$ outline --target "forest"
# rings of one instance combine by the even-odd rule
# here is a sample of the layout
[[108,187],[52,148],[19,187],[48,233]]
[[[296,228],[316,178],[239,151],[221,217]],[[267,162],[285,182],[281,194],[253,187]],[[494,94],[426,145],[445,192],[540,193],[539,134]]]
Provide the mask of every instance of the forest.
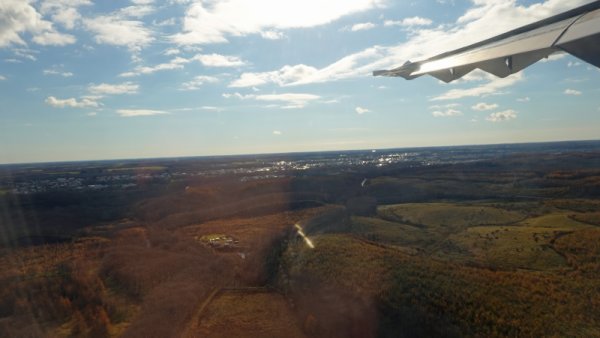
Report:
[[[121,161],[13,166],[0,166],[0,336],[107,337],[283,337],[548,336],[600,336],[600,261],[600,149],[592,147],[583,150],[547,151],[538,147],[498,153],[482,148],[460,160],[417,165],[400,162],[387,165],[334,165],[328,158],[339,158],[339,154],[272,155],[261,158],[241,157],[210,159]],[[281,162],[323,163],[306,171],[282,166]],[[450,158],[458,152],[453,148],[443,155]],[[351,153],[346,157],[374,156]]]

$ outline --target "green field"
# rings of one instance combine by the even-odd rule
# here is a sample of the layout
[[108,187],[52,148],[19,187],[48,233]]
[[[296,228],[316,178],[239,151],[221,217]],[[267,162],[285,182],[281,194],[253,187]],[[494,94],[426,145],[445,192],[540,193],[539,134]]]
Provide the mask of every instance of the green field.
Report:
[[411,204],[403,204],[383,206],[379,208],[378,214],[381,218],[393,221],[404,222],[427,228],[448,228],[455,229],[478,225],[505,225],[513,224],[525,218],[523,214],[518,212],[481,205],[468,205],[445,203],[415,203]]
[[[312,250],[299,240],[289,247],[284,256],[280,284],[291,294],[301,298],[301,290],[335,287],[340,296],[331,296],[329,300],[320,299],[321,295],[309,296],[307,301],[300,301],[302,313],[317,313],[322,320],[330,315],[318,308],[331,308],[349,293],[355,297],[344,306],[362,313],[376,311],[381,315],[376,331],[378,336],[516,336],[555,335],[600,336],[600,300],[590,296],[600,290],[600,228],[576,220],[598,214],[570,211],[543,203],[417,203],[380,206],[375,217],[351,217],[348,233],[310,234],[316,247]],[[331,330],[341,329],[332,324]]]
[[531,206],[533,210],[525,210],[523,205],[519,205],[512,211],[509,204],[504,204],[494,207],[486,203],[465,205],[448,203],[393,204],[379,207],[377,217],[353,217],[352,222],[352,233],[368,240],[413,249],[440,259],[464,262],[497,268],[542,270],[566,268],[568,264],[563,254],[552,245],[555,239],[568,233],[592,227],[591,225],[577,221],[578,217],[583,218],[589,215],[568,213],[560,209],[549,210],[547,214],[536,216],[537,206]]

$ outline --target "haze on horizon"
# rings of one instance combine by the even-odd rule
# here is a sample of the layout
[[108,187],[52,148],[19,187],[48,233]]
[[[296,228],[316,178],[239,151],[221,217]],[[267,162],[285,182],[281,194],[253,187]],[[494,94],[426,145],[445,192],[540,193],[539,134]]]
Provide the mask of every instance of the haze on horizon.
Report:
[[575,0],[519,1],[425,1],[413,3],[397,3],[387,0],[330,1],[325,9],[320,1],[215,1],[211,6],[192,0],[110,2],[49,0],[34,1],[5,0],[0,9],[0,163],[292,152],[598,139],[600,135],[600,71],[571,56],[560,54],[503,80],[477,71],[450,85],[428,77],[410,81],[369,76],[372,70],[393,67],[465,45],[592,1]]

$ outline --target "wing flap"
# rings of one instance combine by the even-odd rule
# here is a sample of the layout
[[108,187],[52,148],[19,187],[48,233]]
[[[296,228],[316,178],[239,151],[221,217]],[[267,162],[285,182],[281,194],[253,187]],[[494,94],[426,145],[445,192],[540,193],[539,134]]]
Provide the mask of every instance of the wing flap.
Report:
[[[600,68],[600,10],[598,10],[587,14],[578,21],[578,22],[565,32],[565,34],[557,41],[556,45],[561,49],[595,66]],[[595,32],[595,34],[590,34],[590,32]]]
[[600,68],[600,34],[582,39],[580,39],[570,43],[563,44],[559,47],[566,52],[573,55],[586,62]]

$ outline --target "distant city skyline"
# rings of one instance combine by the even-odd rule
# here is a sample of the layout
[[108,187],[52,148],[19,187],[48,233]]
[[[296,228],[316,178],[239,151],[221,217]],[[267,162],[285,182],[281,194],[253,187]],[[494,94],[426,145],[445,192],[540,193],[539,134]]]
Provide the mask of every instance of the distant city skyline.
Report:
[[449,85],[428,76],[414,80],[372,77],[372,70],[392,67],[454,49],[592,1],[557,1],[436,0],[398,3],[390,0],[274,1],[219,0],[210,2],[190,0],[109,2],[86,0],[5,0],[0,10],[0,163],[12,163],[273,153],[510,143],[600,139],[600,70],[567,54],[557,54],[503,80],[477,70]]

